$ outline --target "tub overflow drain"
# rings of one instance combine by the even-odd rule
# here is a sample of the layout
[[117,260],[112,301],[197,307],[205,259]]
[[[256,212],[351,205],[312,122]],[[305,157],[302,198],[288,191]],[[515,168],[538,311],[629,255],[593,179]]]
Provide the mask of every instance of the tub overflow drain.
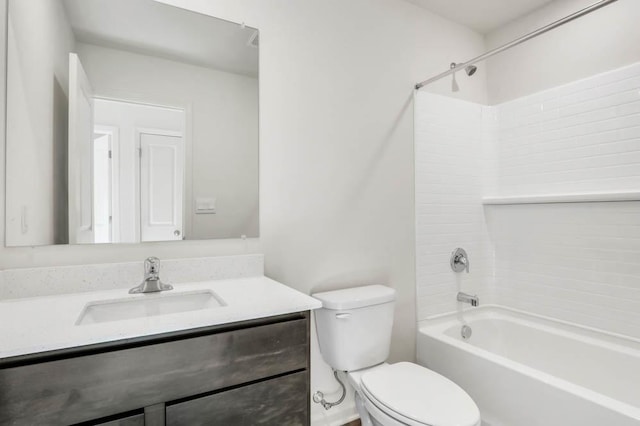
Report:
[[466,325],[463,325],[461,329],[461,335],[464,340],[465,338],[465,340],[470,338],[472,334],[472,330],[470,326]]

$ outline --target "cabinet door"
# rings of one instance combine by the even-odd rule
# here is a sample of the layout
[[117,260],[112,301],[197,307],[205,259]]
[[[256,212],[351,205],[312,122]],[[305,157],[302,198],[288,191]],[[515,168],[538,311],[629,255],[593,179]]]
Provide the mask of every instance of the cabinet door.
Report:
[[190,400],[166,405],[166,426],[197,426],[232,425],[236,426],[255,425],[309,425],[308,371],[303,371],[296,373],[209,395]]

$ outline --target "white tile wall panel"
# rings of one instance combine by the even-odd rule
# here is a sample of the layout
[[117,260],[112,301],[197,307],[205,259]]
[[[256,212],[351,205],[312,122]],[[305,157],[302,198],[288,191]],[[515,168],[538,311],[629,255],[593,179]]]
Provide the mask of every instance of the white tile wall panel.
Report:
[[591,203],[503,206],[489,207],[487,215],[494,243],[496,284],[499,303],[509,306],[618,333],[640,338],[640,202],[621,202],[617,203]]
[[[416,238],[417,310],[419,320],[464,307],[456,301],[456,292],[461,291],[477,293],[483,302],[489,302],[493,297],[492,288],[492,253],[481,203],[483,179],[483,122],[488,109],[478,105],[422,92],[416,94],[415,106],[416,194]],[[471,274],[454,273],[449,266],[450,253],[457,247],[464,247],[470,256]]]
[[493,139],[496,158],[494,186],[488,189],[487,196],[502,196],[532,194],[565,193],[591,191],[619,191],[640,189],[640,63],[496,106],[498,121],[497,137]]
[[[486,209],[494,253],[496,298],[501,304],[609,331],[640,338],[640,202],[615,202],[508,206],[491,206]],[[597,192],[640,191],[640,63],[497,106],[498,124],[497,136],[490,141],[497,156],[492,186],[486,195],[516,195]]]

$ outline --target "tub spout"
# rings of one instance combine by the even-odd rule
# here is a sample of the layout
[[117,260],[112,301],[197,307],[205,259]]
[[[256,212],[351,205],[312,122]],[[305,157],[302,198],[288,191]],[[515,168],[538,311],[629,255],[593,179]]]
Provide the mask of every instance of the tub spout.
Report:
[[476,307],[479,305],[479,298],[475,295],[471,295],[461,292],[460,291],[457,295],[457,301],[471,304],[471,306]]

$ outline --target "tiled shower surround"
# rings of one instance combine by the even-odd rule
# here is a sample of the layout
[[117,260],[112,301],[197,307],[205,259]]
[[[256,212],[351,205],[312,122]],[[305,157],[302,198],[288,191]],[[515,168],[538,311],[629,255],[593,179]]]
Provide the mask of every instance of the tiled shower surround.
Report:
[[[479,293],[481,303],[495,303],[639,338],[640,302],[640,201],[509,205],[482,205],[482,197],[496,197],[590,193],[640,192],[640,63],[502,104],[489,107],[426,93],[418,93],[416,100],[416,186],[418,319],[456,310],[455,293],[459,290]],[[448,262],[449,252],[459,245],[467,249],[472,264],[469,276],[451,273]]]

